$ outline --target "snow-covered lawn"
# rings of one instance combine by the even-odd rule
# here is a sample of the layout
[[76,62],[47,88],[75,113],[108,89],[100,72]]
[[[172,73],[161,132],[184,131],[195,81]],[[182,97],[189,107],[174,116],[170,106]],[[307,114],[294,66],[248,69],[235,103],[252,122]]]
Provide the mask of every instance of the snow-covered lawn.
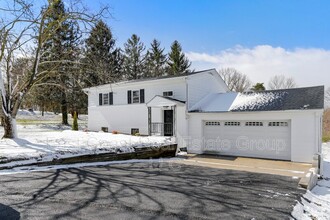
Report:
[[[69,129],[69,127],[60,127],[56,125],[49,125],[42,124],[38,125],[18,125],[18,138],[12,139],[0,139],[0,167],[9,166],[20,164],[28,164],[41,161],[50,161],[54,159],[64,158],[81,155],[105,153],[113,152],[117,153],[126,152],[134,152],[134,147],[159,146],[170,144],[171,142],[170,138],[160,137],[146,137],[107,133],[64,130],[62,129]],[[3,136],[3,127],[0,133],[0,135]]]
[[326,219],[330,219],[330,142],[323,145],[323,179],[318,181],[317,185],[310,191],[305,194],[302,199],[294,208],[294,209],[291,215],[297,219],[316,219],[321,220]]

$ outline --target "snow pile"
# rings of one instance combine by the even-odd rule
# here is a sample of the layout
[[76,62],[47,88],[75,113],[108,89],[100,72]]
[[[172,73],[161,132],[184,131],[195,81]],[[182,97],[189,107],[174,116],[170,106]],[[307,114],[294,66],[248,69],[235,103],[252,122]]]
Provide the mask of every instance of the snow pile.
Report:
[[[0,139],[0,163],[7,163],[5,164],[0,164],[0,166],[8,166],[20,164],[26,164],[43,161],[51,161],[54,159],[64,158],[83,155],[106,153],[112,152],[117,153],[130,152],[134,152],[136,147],[159,146],[171,144],[170,138],[162,137],[146,137],[106,133],[88,132],[65,130],[67,131],[56,131],[36,132],[25,127],[19,126],[19,138],[11,139]],[[8,162],[10,161],[17,161],[15,162]]]
[[266,106],[270,105],[274,105],[281,101],[283,98],[285,94],[285,92],[264,92],[256,93],[252,92],[254,93],[239,93],[239,94],[236,98],[232,104],[229,109],[229,111],[248,110],[261,110]]
[[310,191],[306,192],[301,199],[294,208],[292,214],[293,217],[297,219],[320,219],[318,220],[325,219],[330,219],[330,143],[326,143],[328,144],[323,144],[323,179],[319,181],[315,187]]

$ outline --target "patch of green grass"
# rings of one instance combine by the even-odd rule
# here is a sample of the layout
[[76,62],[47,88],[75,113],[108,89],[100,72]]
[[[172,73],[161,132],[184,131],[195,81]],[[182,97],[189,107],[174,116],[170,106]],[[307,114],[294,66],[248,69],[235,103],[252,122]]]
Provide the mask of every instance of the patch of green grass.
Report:
[[330,142],[330,135],[325,135],[322,137],[322,141],[325,142]]
[[53,123],[59,123],[59,121],[54,121],[38,120],[22,119],[17,119],[17,123],[22,125],[35,124],[48,123],[52,124]]

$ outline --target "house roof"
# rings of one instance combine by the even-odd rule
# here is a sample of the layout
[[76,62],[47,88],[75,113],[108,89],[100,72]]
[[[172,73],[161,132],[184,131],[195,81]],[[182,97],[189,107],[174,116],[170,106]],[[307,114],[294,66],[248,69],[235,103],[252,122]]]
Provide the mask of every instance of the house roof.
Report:
[[209,71],[214,70],[215,70],[214,68],[212,69],[208,69],[199,71],[195,71],[186,73],[180,73],[177,75],[172,75],[162,76],[149,78],[133,79],[135,80],[122,81],[124,84],[124,82],[129,83],[144,81],[150,81],[154,80],[165,79],[181,77],[188,76],[200,73]]
[[180,100],[170,97],[166,97],[162,96],[163,98],[173,101],[178,102],[183,104],[186,102],[181,100]]
[[181,105],[185,103],[184,101],[178,100],[170,97],[166,97],[157,95],[153,98],[147,103],[145,104],[149,107],[157,107],[172,106]]
[[[152,81],[156,80],[169,79],[183,77],[189,76],[205,72],[213,71],[217,71],[214,68],[213,69],[209,69],[205,70],[197,71],[186,73],[181,73],[177,75],[172,75],[162,76],[150,78],[144,78],[131,80],[116,82],[117,83],[112,83],[112,85],[123,85],[132,83],[143,82]],[[85,91],[90,89],[91,88],[98,88],[103,87],[108,85],[110,84],[103,84],[105,85],[100,85],[88,88],[84,88]]]
[[260,91],[256,92],[234,93],[233,92],[225,93],[210,94],[190,109],[189,112],[227,112],[225,111],[234,112],[261,111],[272,111],[293,110],[316,109],[323,109],[324,105],[324,86],[317,86],[315,87],[309,87],[288,89]]

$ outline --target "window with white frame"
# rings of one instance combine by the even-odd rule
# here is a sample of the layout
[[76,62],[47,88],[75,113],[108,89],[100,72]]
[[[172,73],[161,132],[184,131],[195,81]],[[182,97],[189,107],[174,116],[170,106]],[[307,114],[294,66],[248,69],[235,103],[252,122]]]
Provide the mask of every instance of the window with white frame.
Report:
[[103,105],[109,105],[109,94],[108,93],[104,93],[103,96]]
[[287,127],[288,126],[288,122],[269,122],[268,125],[270,127]]
[[163,94],[164,97],[172,97],[173,95],[173,91],[164,91]]
[[240,122],[230,121],[226,122],[223,124],[226,126],[240,126]]
[[263,122],[254,121],[252,122],[245,122],[245,126],[263,126]]
[[139,89],[141,90],[128,90],[127,93],[127,103],[130,104],[135,103],[133,104],[138,103],[145,103],[145,93],[144,89]]
[[108,92],[110,93],[99,93],[99,104],[100,106],[105,105],[113,105],[113,92]]
[[140,91],[139,90],[136,90],[132,91],[132,103],[140,103]]

